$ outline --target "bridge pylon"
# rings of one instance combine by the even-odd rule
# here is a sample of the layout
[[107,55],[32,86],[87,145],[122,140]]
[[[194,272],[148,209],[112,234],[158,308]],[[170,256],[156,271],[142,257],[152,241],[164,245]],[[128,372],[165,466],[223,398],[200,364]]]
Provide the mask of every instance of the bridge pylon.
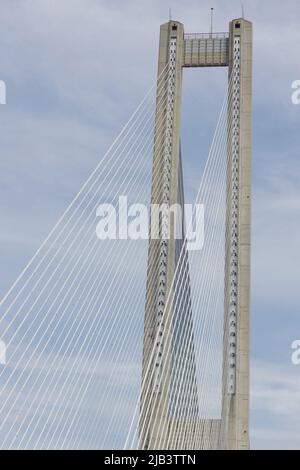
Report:
[[[195,449],[200,448],[249,449],[249,360],[251,205],[251,145],[252,85],[252,23],[242,18],[230,21],[228,33],[185,34],[183,24],[177,21],[170,21],[160,26],[157,91],[157,102],[153,160],[152,204],[183,204],[184,198],[180,142],[180,115],[182,95],[182,76],[184,67],[228,67],[228,71],[227,150],[227,169],[225,248],[223,375],[222,390],[222,411],[220,419],[205,419],[199,415],[195,357],[188,262],[188,255],[185,242],[176,239],[176,214],[169,222],[169,239],[164,238],[164,220],[159,218],[159,238],[149,240],[146,301],[145,311],[142,383],[139,423],[139,449]],[[178,308],[176,301],[176,271],[184,264],[184,292],[179,293],[184,299]],[[185,335],[191,338],[188,348],[175,342],[176,328],[185,329]],[[180,401],[180,418],[173,411],[172,403],[175,399]],[[179,388],[183,396],[173,398]],[[176,387],[178,379],[185,387]],[[188,358],[184,369],[182,357]]]

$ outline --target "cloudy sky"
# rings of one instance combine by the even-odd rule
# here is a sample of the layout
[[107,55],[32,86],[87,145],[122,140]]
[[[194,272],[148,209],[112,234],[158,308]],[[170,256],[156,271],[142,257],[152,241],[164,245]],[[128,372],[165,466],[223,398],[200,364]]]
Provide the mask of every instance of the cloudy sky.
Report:
[[[7,104],[0,107],[1,142],[0,175],[0,264],[1,268],[0,295],[4,294],[47,235],[154,81],[156,72],[159,25],[168,20],[170,6],[172,17],[184,23],[186,32],[208,32],[210,23],[210,6],[215,8],[214,31],[227,31],[229,20],[241,16],[240,0],[223,1],[127,0],[1,0],[0,31],[0,79],[5,81],[7,88]],[[298,0],[289,0],[284,4],[279,0],[244,0],[245,17],[254,23],[253,154],[253,209],[251,369],[251,448],[300,448],[300,368],[291,364],[291,342],[300,338],[300,303],[299,299],[300,259],[299,249],[300,173],[299,152],[300,136],[299,129],[300,107],[291,103],[291,83],[300,77],[297,54],[300,37],[299,19],[300,7]],[[182,118],[182,142],[186,197],[189,202],[193,201],[226,87],[226,70],[185,70]]]

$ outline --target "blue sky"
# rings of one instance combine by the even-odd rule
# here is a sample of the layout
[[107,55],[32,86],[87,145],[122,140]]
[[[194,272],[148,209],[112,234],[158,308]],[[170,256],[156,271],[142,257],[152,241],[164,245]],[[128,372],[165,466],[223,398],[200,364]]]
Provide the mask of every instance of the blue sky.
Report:
[[[241,15],[241,1],[140,1],[64,0],[60,2],[25,0],[1,0],[0,35],[1,79],[7,83],[7,104],[0,107],[1,133],[0,206],[1,228],[0,238],[1,296],[5,293],[27,262],[35,252],[153,82],[156,74],[159,25],[168,19],[168,8],[172,7],[172,17],[184,23],[186,32],[208,32],[210,22],[210,6],[215,8],[214,31],[227,31],[230,20]],[[300,263],[299,246],[300,225],[299,220],[300,198],[299,127],[300,107],[291,103],[291,82],[300,78],[297,50],[300,39],[299,17],[300,9],[298,0],[289,0],[287,6],[276,0],[244,0],[245,17],[254,23],[253,144],[253,247],[252,252],[251,443],[253,448],[300,448],[300,367],[291,365],[291,342],[300,337],[299,296]],[[182,142],[186,197],[189,202],[193,201],[225,91],[226,70],[189,70],[184,72],[184,91],[182,115]]]

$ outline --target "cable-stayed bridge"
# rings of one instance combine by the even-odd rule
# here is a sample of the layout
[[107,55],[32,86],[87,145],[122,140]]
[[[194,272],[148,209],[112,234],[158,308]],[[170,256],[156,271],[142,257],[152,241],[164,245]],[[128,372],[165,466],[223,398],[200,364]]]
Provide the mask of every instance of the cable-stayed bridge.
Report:
[[[5,347],[5,364],[0,365],[0,444],[2,448],[231,449],[249,449],[249,375],[251,142],[252,24],[241,17],[230,22],[229,33],[185,34],[183,24],[173,20],[161,26],[157,79],[89,178],[1,302],[0,337]],[[193,208],[184,203],[183,150],[180,141],[180,114],[183,70],[187,67],[217,67],[228,67],[228,85]]]

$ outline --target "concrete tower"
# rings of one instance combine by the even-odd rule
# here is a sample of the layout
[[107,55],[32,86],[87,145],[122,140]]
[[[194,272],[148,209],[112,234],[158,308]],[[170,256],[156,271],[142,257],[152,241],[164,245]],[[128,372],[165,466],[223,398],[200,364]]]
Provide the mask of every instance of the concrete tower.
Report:
[[[209,420],[210,446],[216,448],[245,449],[249,448],[249,338],[250,292],[251,142],[252,34],[252,23],[241,18],[230,22],[229,33],[185,34],[183,24],[173,20],[161,26],[160,33],[157,91],[156,125],[153,158],[152,204],[183,204],[183,189],[180,144],[180,115],[183,67],[209,67],[222,66],[229,68],[228,133],[228,158],[225,277],[223,380],[223,394],[222,415],[220,420]],[[184,243],[180,244],[174,235],[177,222],[175,215],[170,221],[170,237],[167,241],[163,235],[166,228],[161,220],[159,226],[160,239],[150,239],[148,255],[147,288],[144,328],[144,347],[139,429],[139,448],[155,449],[164,442],[168,442],[169,448],[177,448],[178,437],[185,433],[188,448],[197,448],[205,420],[198,416],[196,376],[193,342],[188,351],[182,351],[188,359],[189,375],[182,370],[180,360],[176,359],[176,352],[180,345],[173,344],[174,330],[174,318],[179,315],[184,321],[187,335],[193,336],[188,267],[188,260]],[[185,391],[193,408],[188,420],[178,420],[172,413],[172,386],[174,369],[183,382],[192,375],[190,371],[195,370],[194,377],[186,384]],[[177,292],[173,292],[175,270],[179,262],[186,264],[185,300],[179,312],[174,306]],[[178,254],[182,248],[183,255],[180,261]],[[218,439],[221,434],[226,437],[222,440]]]
[[228,363],[224,365],[224,369],[228,368],[228,373],[224,375],[223,402],[223,425],[227,425],[227,441],[223,444],[230,449],[249,449],[249,346],[250,314],[250,253],[251,231],[251,158],[252,78],[252,23],[243,19],[237,19],[230,22],[229,39],[229,94],[232,98],[228,112],[228,130],[229,134],[228,145],[228,160],[229,174],[227,187],[228,197],[226,233],[225,283],[225,328],[227,344],[224,345],[224,362],[229,357]]

